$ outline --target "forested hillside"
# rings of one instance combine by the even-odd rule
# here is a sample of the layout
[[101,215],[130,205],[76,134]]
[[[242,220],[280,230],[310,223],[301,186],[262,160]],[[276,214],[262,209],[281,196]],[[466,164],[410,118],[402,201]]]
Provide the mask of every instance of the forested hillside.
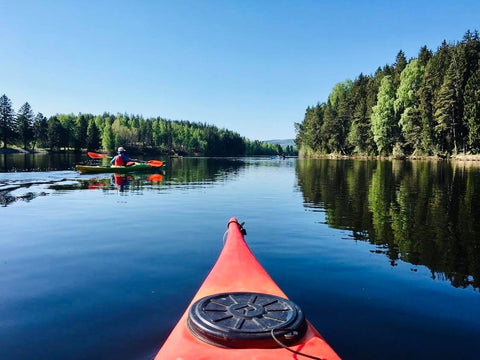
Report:
[[5,149],[10,144],[19,146],[27,150],[33,150],[39,148],[57,151],[62,150],[100,150],[112,152],[119,146],[125,147],[131,152],[152,152],[169,154],[217,156],[273,155],[290,152],[293,148],[284,149],[278,145],[270,144],[256,140],[252,141],[232,131],[205,124],[186,121],[167,120],[159,117],[146,119],[141,116],[122,114],[113,115],[107,112],[101,115],[83,114],[58,114],[47,119],[42,113],[35,114],[27,101],[17,112],[14,111],[11,100],[4,94],[0,99],[0,139]]
[[321,154],[404,156],[427,156],[431,155],[444,157],[459,154],[480,154],[480,41],[478,31],[467,31],[462,40],[455,43],[443,42],[434,53],[425,46],[421,48],[416,58],[406,59],[404,52],[400,50],[393,65],[380,66],[373,75],[360,74],[354,81],[349,80],[336,84],[325,102],[307,108],[303,122],[295,124],[297,135],[295,141],[301,156],[313,156]]

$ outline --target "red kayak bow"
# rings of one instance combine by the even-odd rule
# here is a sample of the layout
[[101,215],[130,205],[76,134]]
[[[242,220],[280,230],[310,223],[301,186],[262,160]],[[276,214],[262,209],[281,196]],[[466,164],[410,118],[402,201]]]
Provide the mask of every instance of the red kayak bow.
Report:
[[332,360],[340,358],[323,338],[305,318],[303,312],[296,304],[289,300],[256,259],[248,247],[243,236],[244,230],[234,217],[228,222],[228,237],[218,260],[194,297],[191,303],[157,354],[155,360],[177,359],[188,360],[224,359],[241,360],[250,359],[260,360],[327,359]]

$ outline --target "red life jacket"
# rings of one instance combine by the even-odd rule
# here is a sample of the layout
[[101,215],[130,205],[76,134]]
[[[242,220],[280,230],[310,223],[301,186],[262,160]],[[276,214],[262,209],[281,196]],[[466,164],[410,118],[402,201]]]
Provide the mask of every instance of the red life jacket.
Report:
[[125,162],[122,156],[121,155],[117,155],[115,158],[115,166],[125,166]]

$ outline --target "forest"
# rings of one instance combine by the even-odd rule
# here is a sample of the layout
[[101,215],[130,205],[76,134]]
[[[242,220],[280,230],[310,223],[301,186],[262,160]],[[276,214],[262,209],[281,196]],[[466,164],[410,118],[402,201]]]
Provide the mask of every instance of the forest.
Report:
[[205,124],[186,121],[167,120],[160,117],[146,119],[139,115],[115,114],[105,113],[101,115],[83,114],[57,114],[48,118],[41,113],[35,115],[28,101],[15,113],[11,100],[4,94],[0,99],[0,139],[5,150],[9,144],[15,145],[29,151],[34,151],[38,149],[47,149],[51,151],[63,151],[67,150],[78,151],[84,150],[114,152],[117,147],[122,146],[128,149],[129,153],[152,153],[203,156],[233,156],[256,155],[293,155],[297,153],[292,145],[285,147],[256,140],[252,141],[232,131]]
[[393,64],[379,67],[372,76],[361,74],[354,80],[348,80],[336,84],[331,91],[326,102],[307,107],[302,123],[295,123],[296,137],[295,142],[301,156],[308,157],[328,154],[345,155],[390,156],[396,158],[423,156],[434,156],[443,158],[461,154],[480,154],[480,42],[478,30],[465,32],[463,40],[448,44],[445,39],[435,52],[423,45],[416,58],[407,59],[403,51],[399,51]]

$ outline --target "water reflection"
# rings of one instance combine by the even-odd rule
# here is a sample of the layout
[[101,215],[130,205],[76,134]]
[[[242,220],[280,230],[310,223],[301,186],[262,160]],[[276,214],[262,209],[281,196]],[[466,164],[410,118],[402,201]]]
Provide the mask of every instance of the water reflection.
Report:
[[78,178],[74,180],[60,181],[49,186],[49,189],[55,190],[60,192],[64,191],[79,190],[98,190],[107,191],[116,190],[120,193],[128,191],[140,191],[147,187],[151,187],[151,185],[156,184],[158,185],[163,177],[161,174],[138,174],[134,173],[130,174],[120,174],[114,173],[88,178]]
[[[63,192],[77,190],[101,190],[107,192],[112,190],[124,195],[130,193],[141,194],[144,190],[159,189],[180,185],[184,188],[203,186],[210,186],[215,183],[229,180],[237,176],[240,169],[246,164],[240,159],[184,158],[168,160],[162,168],[155,169],[155,173],[142,173],[81,175],[74,171],[52,172],[46,172],[47,168],[40,168],[44,172],[26,172],[30,167],[14,168],[23,172],[0,173],[0,206],[6,207],[20,200],[29,201],[39,196],[47,195],[52,191]],[[77,158],[73,154],[61,158],[54,156],[50,159],[46,156],[41,155],[29,156],[30,158],[39,156],[40,161],[45,165],[54,164],[59,167],[73,168]],[[26,158],[22,155],[14,158],[17,166],[28,164],[20,162]],[[9,154],[9,159],[13,158]],[[60,163],[55,162],[60,159]]]
[[242,159],[222,158],[174,158],[169,161],[164,166],[166,178],[165,180],[169,183],[188,184],[206,184],[225,180],[238,175],[240,169],[246,165]]
[[387,254],[393,267],[400,260],[416,265],[426,265],[430,270],[433,278],[447,279],[454,287],[464,287],[471,286],[477,290],[480,286],[480,168],[471,163],[379,161],[337,160],[322,159],[297,161],[296,169],[299,186],[303,194],[305,207],[314,211],[324,211],[327,224],[332,227],[351,231],[353,239],[369,242],[378,246],[377,252]]
[[74,169],[76,163],[80,163],[85,161],[88,159],[85,154],[79,154],[68,152],[62,153],[51,154],[47,153],[31,154],[16,153],[12,154],[4,154],[0,155],[0,172],[32,171],[52,171],[59,170]]

